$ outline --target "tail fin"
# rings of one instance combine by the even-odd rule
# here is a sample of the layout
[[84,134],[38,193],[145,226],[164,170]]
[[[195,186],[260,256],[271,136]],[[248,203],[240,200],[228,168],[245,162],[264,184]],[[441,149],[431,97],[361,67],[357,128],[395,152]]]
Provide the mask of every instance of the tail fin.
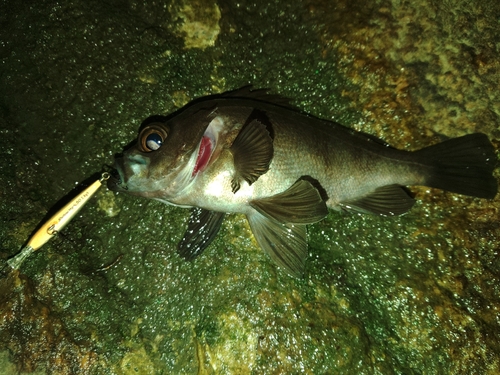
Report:
[[493,199],[498,192],[498,184],[492,173],[498,163],[493,146],[486,135],[481,133],[476,133],[456,138],[450,139],[441,143],[416,151],[415,155],[422,164],[429,166],[427,179],[425,185],[461,194],[483,198]]

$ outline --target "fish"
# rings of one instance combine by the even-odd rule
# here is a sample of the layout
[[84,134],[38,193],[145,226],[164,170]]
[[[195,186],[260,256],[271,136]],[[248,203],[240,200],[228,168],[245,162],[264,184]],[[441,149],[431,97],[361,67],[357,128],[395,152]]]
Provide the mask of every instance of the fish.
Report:
[[415,199],[407,190],[406,186],[427,186],[474,197],[493,199],[498,192],[498,184],[493,172],[497,165],[497,159],[493,145],[484,133],[475,133],[449,139],[416,151],[400,150],[392,147],[377,137],[353,130],[335,122],[315,117],[293,106],[290,101],[266,90],[244,87],[239,89],[196,99],[179,110],[167,116],[151,116],[140,125],[137,139],[115,158],[115,170],[106,184],[110,190],[139,196],[190,209],[187,228],[177,247],[178,255],[187,260],[193,260],[201,254],[215,238],[227,213],[245,214],[257,243],[279,267],[294,277],[303,277],[308,252],[306,227],[325,218],[331,210],[391,216],[404,214],[414,205]]

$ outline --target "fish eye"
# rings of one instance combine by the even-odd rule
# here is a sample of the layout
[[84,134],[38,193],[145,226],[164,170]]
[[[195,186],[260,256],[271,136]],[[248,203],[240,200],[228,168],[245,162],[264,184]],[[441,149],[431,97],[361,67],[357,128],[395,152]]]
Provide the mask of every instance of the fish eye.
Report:
[[146,152],[150,152],[158,150],[160,148],[167,137],[168,134],[164,128],[158,125],[150,125],[143,129],[139,135],[139,143],[141,151]]
[[157,133],[151,133],[146,137],[145,144],[147,149],[154,151],[158,149],[161,145],[163,141],[162,137]]

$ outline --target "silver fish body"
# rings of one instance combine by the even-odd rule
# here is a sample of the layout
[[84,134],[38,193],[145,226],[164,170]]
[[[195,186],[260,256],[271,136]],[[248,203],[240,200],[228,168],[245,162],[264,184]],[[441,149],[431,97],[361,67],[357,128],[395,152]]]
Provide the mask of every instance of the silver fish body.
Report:
[[307,254],[306,225],[322,220],[331,209],[374,213],[384,215],[399,215],[410,209],[414,201],[401,186],[425,185],[473,196],[492,198],[497,194],[497,181],[491,174],[497,163],[494,150],[486,135],[477,133],[454,139],[414,152],[397,150],[370,136],[352,130],[335,123],[315,118],[291,108],[280,99],[258,90],[244,89],[198,100],[165,119],[145,123],[141,128],[137,142],[115,161],[118,177],[107,182],[109,188],[192,209],[187,231],[179,244],[178,251],[186,259],[194,259],[208,246],[218,232],[225,212],[245,213],[257,242],[277,264],[294,276],[302,275]]

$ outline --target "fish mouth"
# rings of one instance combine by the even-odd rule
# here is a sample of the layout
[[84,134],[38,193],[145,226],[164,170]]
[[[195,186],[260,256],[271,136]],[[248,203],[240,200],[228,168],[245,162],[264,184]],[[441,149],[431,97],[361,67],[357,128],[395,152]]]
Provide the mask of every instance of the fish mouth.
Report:
[[110,177],[107,181],[107,188],[112,191],[124,191],[128,189],[125,183],[124,182],[122,169],[121,169],[119,164],[118,159],[115,161],[115,165],[114,167],[110,172],[109,170]]

